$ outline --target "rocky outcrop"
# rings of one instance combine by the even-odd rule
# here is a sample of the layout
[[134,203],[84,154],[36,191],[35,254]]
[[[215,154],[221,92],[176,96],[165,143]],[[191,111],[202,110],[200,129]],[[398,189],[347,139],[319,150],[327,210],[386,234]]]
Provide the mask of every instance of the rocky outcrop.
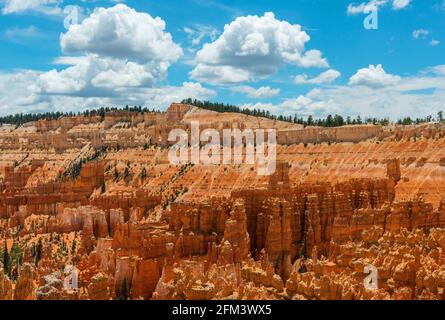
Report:
[[19,276],[16,284],[14,290],[14,300],[35,300],[36,296],[36,286],[35,281],[36,273],[34,267],[30,264],[26,263],[19,269]]
[[89,299],[94,300],[110,300],[112,296],[113,289],[112,278],[101,272],[100,272],[91,278],[91,282],[88,286],[88,293]]
[[249,235],[247,231],[247,223],[244,201],[237,200],[234,204],[229,218],[227,219],[225,224],[224,235],[221,241],[222,245],[220,247],[218,262],[220,264],[226,264],[239,263],[245,259],[246,259],[249,253],[250,242]]
[[9,279],[4,273],[3,269],[0,269],[0,300],[12,300],[13,296],[13,292],[12,283]]

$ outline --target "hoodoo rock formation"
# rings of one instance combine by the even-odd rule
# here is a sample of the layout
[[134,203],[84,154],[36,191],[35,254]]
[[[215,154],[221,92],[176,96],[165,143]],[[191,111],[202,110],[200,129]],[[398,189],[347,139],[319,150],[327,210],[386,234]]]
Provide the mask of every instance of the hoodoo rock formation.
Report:
[[[278,121],[238,114],[213,112],[182,104],[174,104],[164,113],[113,111],[102,116],[66,117],[29,123],[17,128],[6,125],[0,127],[0,299],[89,299],[94,300],[131,299],[445,299],[445,125],[433,123],[414,126],[396,126],[360,125],[331,128],[306,127]],[[277,129],[277,170],[270,176],[259,176],[252,164],[219,165],[190,164],[174,165],[168,161],[169,130],[180,128],[189,131],[192,121],[199,121],[202,127],[220,131],[227,128]],[[366,265],[377,269],[377,288],[366,287]]]

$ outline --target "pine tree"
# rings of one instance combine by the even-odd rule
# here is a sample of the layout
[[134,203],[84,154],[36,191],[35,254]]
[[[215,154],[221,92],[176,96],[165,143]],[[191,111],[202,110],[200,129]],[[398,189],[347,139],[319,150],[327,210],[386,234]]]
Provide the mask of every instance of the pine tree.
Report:
[[119,177],[119,173],[117,169],[117,167],[115,167],[114,172],[114,180],[117,181],[118,181]]
[[42,254],[42,241],[40,237],[38,243],[36,250],[35,263],[35,264],[37,267],[40,260],[41,260]]
[[5,238],[4,244],[3,259],[3,263],[4,273],[10,276],[10,258],[9,253],[7,247],[7,242]]
[[147,175],[146,169],[147,168],[143,167],[140,174],[140,178],[143,180],[145,179]]
[[130,170],[128,166],[128,164],[126,168],[125,166],[124,174],[124,178],[127,183],[128,183],[131,177]]
[[130,292],[128,280],[125,278],[122,282],[118,290],[117,295],[118,299],[121,300],[128,300],[129,298],[129,290]]
[[307,119],[307,125],[309,126],[313,125],[313,119],[312,115],[309,115]]
[[74,255],[76,251],[76,244],[77,246],[76,240],[73,240],[71,250],[71,254]]

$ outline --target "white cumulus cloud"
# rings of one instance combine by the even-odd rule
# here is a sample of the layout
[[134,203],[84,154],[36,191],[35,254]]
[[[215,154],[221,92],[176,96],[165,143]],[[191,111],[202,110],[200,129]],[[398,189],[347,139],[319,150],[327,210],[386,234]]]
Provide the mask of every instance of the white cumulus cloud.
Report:
[[267,103],[243,104],[242,108],[255,109],[265,110],[277,114],[290,115],[307,116],[312,115],[319,116],[323,116],[329,113],[336,113],[341,111],[340,107],[336,105],[330,101],[318,101],[313,99],[307,95],[299,95],[298,97],[284,100],[280,103],[277,104]]
[[310,38],[308,34],[302,30],[300,25],[278,20],[273,13],[269,12],[261,16],[245,16],[239,17],[224,27],[224,32],[213,42],[205,44],[202,49],[198,51],[195,59],[197,64],[190,74],[191,78],[211,83],[237,83],[265,77],[272,75],[281,67],[287,64],[305,67],[328,67],[328,63],[319,50],[305,50],[305,45],[309,42]]
[[363,2],[359,4],[350,3],[348,6],[347,11],[348,15],[354,15],[358,14],[367,13],[371,11],[377,10],[378,8],[387,4],[387,0],[371,0],[367,2]]
[[73,57],[62,57],[55,62],[71,65],[60,71],[52,70],[41,75],[38,84],[40,91],[46,93],[88,96],[92,96],[100,94],[100,89],[109,89],[102,92],[114,90],[125,87],[150,87],[154,85],[158,79],[166,74],[168,65],[156,63],[144,64],[144,65],[129,61],[117,59],[101,57],[97,55],[89,54],[90,55],[72,58]]
[[[97,94],[93,96],[85,96],[61,94],[50,94],[39,92],[36,85],[46,73],[28,70],[21,70],[16,72],[4,73],[0,73],[0,89],[3,93],[0,97],[0,115],[19,113],[29,113],[53,111],[59,111],[63,112],[72,111],[78,111],[106,106],[140,105],[155,108],[165,109],[173,102],[178,102],[186,98],[192,98],[202,100],[208,100],[216,95],[215,91],[205,88],[201,84],[194,82],[185,82],[181,85],[177,86],[168,86],[148,88],[137,88],[131,87],[114,94],[101,96]],[[81,80],[78,84],[74,81],[61,83],[58,88],[56,83],[53,82],[51,87],[53,92],[59,91],[63,92],[71,85],[74,90],[83,85]]]
[[399,76],[386,73],[381,64],[376,65],[378,66],[371,65],[367,68],[363,68],[357,71],[357,73],[352,76],[349,81],[349,85],[359,85],[371,87],[380,87],[394,85],[398,83],[401,79]]
[[175,62],[182,54],[182,50],[180,46],[173,42],[171,34],[165,31],[165,22],[159,17],[154,18],[147,13],[139,12],[123,4],[118,4],[111,8],[98,8],[88,17],[79,24],[75,25],[71,25],[67,33],[61,35],[60,40],[61,47],[64,53],[71,54],[76,54],[86,52],[113,58],[130,59],[142,63],[150,61]]
[[66,56],[59,57],[53,62],[60,67],[47,72],[24,70],[7,73],[0,73],[0,90],[5,93],[0,97],[0,114],[16,112],[24,112],[81,110],[87,108],[95,108],[106,105],[111,106],[140,105],[165,108],[169,103],[182,100],[189,97],[204,100],[215,96],[216,92],[206,88],[196,82],[185,82],[181,85],[166,85],[160,86],[159,82],[167,76],[168,69],[182,54],[182,48],[174,42],[170,34],[165,31],[165,22],[160,18],[152,18],[149,14],[138,12],[122,4],[107,9],[98,8],[78,25],[72,25],[67,32],[60,37],[61,46]]
[[294,82],[297,84],[327,84],[331,83],[341,76],[341,73],[338,71],[333,69],[329,69],[329,70],[323,72],[317,76],[313,78],[309,78],[306,74],[302,75],[298,75],[294,78]]
[[390,1],[386,0],[368,0],[370,1],[359,3],[360,4],[351,3],[348,5],[347,10],[348,15],[353,15],[367,13],[371,11],[377,10],[381,7],[383,7],[390,3],[392,4],[392,10],[400,10],[408,7],[412,0],[394,0]]
[[268,110],[277,114],[306,116],[325,117],[329,114],[339,114],[343,116],[355,116],[384,118],[385,117],[395,120],[408,116],[413,118],[434,115],[439,111],[443,110],[443,102],[445,98],[445,65],[439,65],[421,70],[419,74],[405,77],[397,77],[397,83],[385,86],[379,86],[331,85],[313,89],[304,95],[300,95],[295,98],[285,99],[276,104],[266,103],[249,104],[245,107]]
[[82,54],[75,57],[65,56],[56,60],[57,63],[68,65],[65,69],[59,70],[55,69],[40,75],[35,92],[46,94],[53,94],[74,95],[83,97],[104,96],[118,94],[122,94],[122,90],[131,87],[152,87],[159,81],[166,77],[168,69],[182,54],[182,48],[174,42],[170,34],[165,31],[165,22],[160,18],[153,18],[147,13],[138,12],[121,3],[109,9],[99,8],[77,25],[71,25],[68,31],[60,36],[60,45],[65,54]]
[[272,88],[268,86],[263,86],[257,89],[254,88],[250,86],[236,86],[229,89],[232,90],[230,91],[243,93],[252,98],[263,99],[275,96],[279,94],[280,93],[280,89],[276,88]]
[[399,10],[405,8],[410,4],[411,0],[393,0],[393,1],[392,5],[394,10]]
[[17,14],[22,13],[28,11],[33,11],[48,14],[61,14],[62,10],[59,5],[64,1],[62,0],[5,0],[1,2],[3,5],[2,12],[4,15],[9,14]]

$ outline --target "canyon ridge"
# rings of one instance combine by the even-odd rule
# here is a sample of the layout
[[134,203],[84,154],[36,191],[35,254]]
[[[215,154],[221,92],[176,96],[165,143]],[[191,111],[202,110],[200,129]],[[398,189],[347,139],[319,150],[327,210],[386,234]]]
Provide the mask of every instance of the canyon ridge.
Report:
[[[415,125],[349,125],[331,128],[307,126],[237,113],[220,113],[184,104],[173,104],[164,112],[109,111],[103,115],[63,116],[52,120],[40,120],[17,126],[4,124],[0,128],[0,300],[17,300],[202,299],[356,300],[363,299],[445,299],[445,124],[432,122]],[[189,131],[192,121],[199,121],[202,128],[225,129],[275,129],[277,140],[277,163],[275,172],[269,176],[258,176],[255,165],[241,164],[231,165],[171,164],[168,158],[170,130],[178,128]],[[375,289],[365,286],[368,275],[364,270],[370,266],[376,269]],[[75,276],[77,288],[71,286]]]

